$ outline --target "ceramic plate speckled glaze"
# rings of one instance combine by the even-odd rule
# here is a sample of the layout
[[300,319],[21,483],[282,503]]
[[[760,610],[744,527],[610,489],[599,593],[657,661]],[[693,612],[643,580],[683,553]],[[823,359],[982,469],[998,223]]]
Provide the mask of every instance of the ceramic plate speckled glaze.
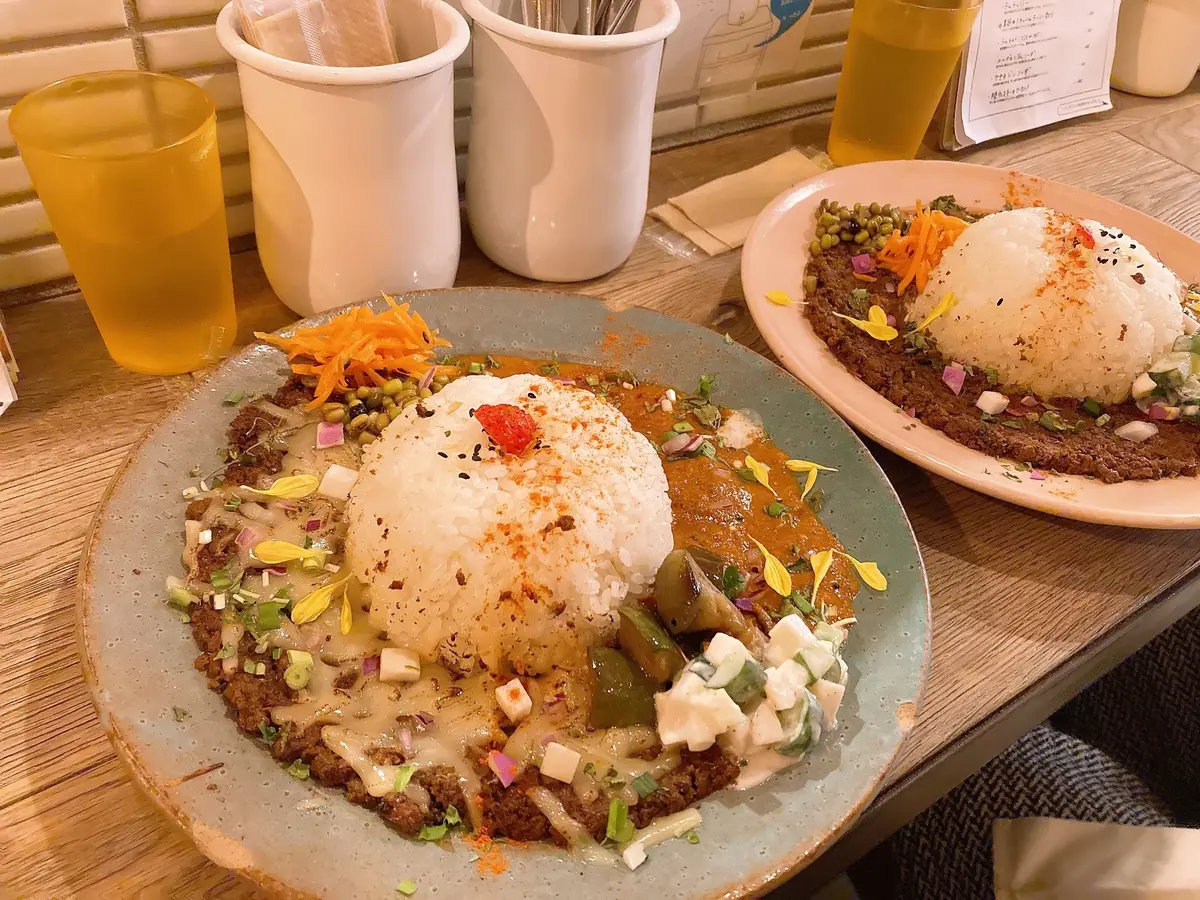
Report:
[[1200,244],[1173,228],[1127,206],[1074,187],[1010,171],[946,161],[918,160],[864,164],[830,171],[802,183],[777,197],[757,218],[745,244],[742,259],[742,281],[749,308],[761,332],[785,366],[863,433],[918,465],[972,489],[1032,509],[1082,521],[1147,528],[1186,529],[1200,528],[1200,477],[1185,477],[1106,484],[1089,477],[1053,475],[1041,482],[1006,468],[994,458],[960,444],[936,429],[914,421],[850,372],[812,330],[800,307],[783,308],[765,299],[766,291],[782,289],[799,299],[819,202],[824,196],[844,202],[880,202],[911,209],[916,199],[928,200],[950,193],[967,209],[996,210],[1008,201],[1028,205],[1036,201],[1061,211],[1118,227],[1148,247],[1185,282],[1200,281]]
[[[880,469],[852,431],[798,382],[763,358],[708,331],[643,310],[615,312],[591,298],[519,291],[460,290],[411,294],[405,298],[453,343],[456,352],[489,352],[577,360],[630,369],[652,380],[691,388],[702,373],[714,372],[719,402],[758,410],[777,443],[792,454],[840,468],[821,482],[827,499],[822,517],[854,556],[877,560],[891,582],[883,594],[864,589],[856,600],[859,620],[846,653],[852,673],[839,728],[810,758],[753,791],[720,793],[703,802],[699,847],[677,839],[659,847],[636,873],[621,867],[589,867],[553,848],[503,848],[510,868],[500,877],[477,873],[472,848],[456,839],[437,846],[404,840],[373,812],[349,804],[340,793],[291,778],[257,742],[238,733],[222,699],[191,666],[197,652],[189,631],[164,603],[164,577],[180,573],[183,490],[194,464],[216,458],[232,411],[220,401],[230,390],[267,391],[281,383],[282,353],[260,344],[232,357],[149,432],[116,479],[97,518],[82,567],[79,630],[84,665],[104,726],[139,782],[211,859],[287,896],[380,900],[405,878],[416,882],[421,898],[495,896],[530,898],[651,896],[661,898],[737,897],[756,893],[805,864],[844,830],[876,790],[919,704],[929,645],[928,593],[921,560],[904,511]],[[186,709],[189,716],[177,722],[171,707]]]

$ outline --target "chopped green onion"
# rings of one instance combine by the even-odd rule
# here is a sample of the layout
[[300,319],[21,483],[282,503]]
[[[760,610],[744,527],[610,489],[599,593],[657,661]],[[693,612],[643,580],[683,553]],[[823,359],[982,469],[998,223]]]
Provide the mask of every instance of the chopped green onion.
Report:
[[765,507],[765,512],[769,517],[776,518],[780,518],[791,509],[779,501],[773,501]]
[[266,601],[247,605],[240,613],[241,620],[247,629],[257,640],[265,633],[279,628],[281,624],[281,612],[287,605],[287,601]]
[[634,837],[635,827],[628,817],[628,805],[617,796],[613,796],[610,802],[609,813],[606,826],[606,837],[618,843],[626,843]]
[[432,826],[423,826],[418,836],[419,839],[425,841],[437,841],[443,838],[447,831],[447,827],[444,823]]
[[685,421],[681,421],[673,425],[671,430],[676,433],[683,433],[692,432],[695,430],[693,425]]
[[301,760],[297,759],[286,769],[287,773],[293,777],[301,781],[308,780],[310,775],[310,767]]
[[[214,589],[219,592],[224,592],[230,590],[236,582],[230,570],[229,565],[220,569],[213,571],[210,576],[210,583]],[[241,581],[239,577],[236,581]]]
[[310,680],[312,672],[312,666],[293,664],[287,667],[284,673],[284,679],[286,684],[293,690],[300,690],[307,686]]
[[700,837],[694,830],[690,830],[685,835],[686,839],[689,844],[695,845],[700,843]]
[[260,739],[268,743],[274,743],[279,734],[279,729],[264,719],[259,726]]
[[230,406],[238,405],[245,397],[245,391],[240,389],[229,392],[222,401],[223,405]]
[[560,373],[560,369],[556,363],[551,363],[549,364],[543,365],[539,368],[542,374],[548,376],[558,376]]
[[255,675],[255,662],[251,659],[247,659],[243,661],[242,669],[246,674]]
[[475,375],[483,374],[483,365],[478,362],[471,362],[468,366],[468,374]]
[[489,355],[485,356],[484,365],[488,368],[493,369],[501,367],[501,363]]
[[405,790],[418,768],[416,765],[401,765],[397,772],[394,784],[394,791],[399,792]]
[[585,378],[585,382],[591,387],[596,387],[600,385],[600,380],[598,376],[594,375],[586,375]]
[[228,511],[237,511],[242,502],[241,498],[235,495],[227,499],[224,504],[224,509]]
[[742,480],[752,484],[757,482],[757,478],[750,468],[745,466],[741,466],[736,469],[737,473]]
[[237,656],[237,647],[235,644],[225,643],[214,655],[214,659],[220,659],[233,658]]
[[711,396],[712,389],[716,376],[711,374],[704,374],[700,377],[697,394],[703,399],[708,400]]
[[175,722],[181,722],[190,715],[187,710],[177,706],[173,706],[172,711]]
[[187,610],[193,602],[198,602],[198,598],[180,586],[173,586],[168,591],[168,604],[176,608],[183,610]]
[[198,465],[194,465],[189,472],[190,477],[199,478],[202,474],[202,468]]
[[982,370],[986,377],[989,385],[995,385],[999,383],[999,373],[995,368],[985,367]]
[[723,338],[725,343],[730,345],[734,343],[734,339],[727,333],[725,333]]
[[405,879],[396,886],[395,891],[406,896],[412,896],[418,888],[415,883],[409,879]]
[[282,653],[282,648],[278,647],[274,647],[271,652],[271,656],[273,660],[277,660],[281,657]]
[[1098,427],[1102,427],[1108,424],[1111,420],[1111,416],[1108,414],[1103,414],[1096,418],[1096,423],[1095,423]]
[[712,459],[716,459],[716,450],[712,443],[708,441],[703,441],[694,453],[695,456],[702,456]]
[[810,601],[811,591],[811,587],[805,587],[807,588],[794,590],[790,596],[785,600],[785,606],[793,607],[801,613],[806,614],[811,614],[815,613],[815,608]]
[[454,805],[450,805],[447,809],[444,819],[444,823],[449,826],[454,826],[460,824],[461,820],[460,814]]
[[631,785],[641,798],[645,798],[658,789],[658,784],[654,778],[647,772],[643,772],[632,781]]
[[1093,398],[1089,397],[1082,402],[1081,406],[1083,410],[1094,418],[1099,417],[1104,411],[1103,405],[1098,401]]

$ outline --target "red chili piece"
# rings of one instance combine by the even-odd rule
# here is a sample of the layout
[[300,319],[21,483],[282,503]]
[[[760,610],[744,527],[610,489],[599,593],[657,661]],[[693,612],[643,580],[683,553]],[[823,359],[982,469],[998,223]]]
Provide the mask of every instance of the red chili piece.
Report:
[[1094,249],[1095,245],[1095,240],[1088,230],[1080,224],[1076,224],[1075,229],[1075,237],[1088,249]]
[[506,453],[519,455],[525,452],[534,441],[536,429],[536,425],[532,417],[522,408],[509,404],[479,406],[475,411],[475,417],[492,441]]

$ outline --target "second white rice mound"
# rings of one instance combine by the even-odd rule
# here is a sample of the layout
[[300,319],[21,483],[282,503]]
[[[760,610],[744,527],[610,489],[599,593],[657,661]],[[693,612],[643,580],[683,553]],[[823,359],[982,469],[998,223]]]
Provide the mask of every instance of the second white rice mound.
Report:
[[[614,407],[584,390],[534,375],[472,376],[459,379],[422,404],[423,416],[413,407],[387,428],[380,440],[368,446],[348,507],[347,561],[371,598],[371,621],[388,632],[389,639],[464,673],[480,662],[495,672],[507,660],[517,672],[535,674],[559,664],[578,664],[587,647],[610,639],[617,629],[616,609],[626,597],[647,592],[664,557],[672,550],[671,511],[665,474],[656,449]],[[484,404],[511,404],[522,408],[535,420],[540,447],[514,457],[496,451],[472,413]]]
[[[945,253],[922,294],[908,309],[910,321],[922,321],[948,292],[956,294],[957,304],[928,327],[944,356],[963,364],[996,369],[1003,383],[1022,386],[1043,397],[1095,398],[1108,404],[1128,400],[1133,380],[1161,356],[1184,329],[1183,290],[1178,278],[1140,243],[1119,231],[1092,220],[1078,220],[1044,207],[994,213],[969,226]],[[1089,231],[1096,245],[1091,249],[1079,240],[1078,225]]]

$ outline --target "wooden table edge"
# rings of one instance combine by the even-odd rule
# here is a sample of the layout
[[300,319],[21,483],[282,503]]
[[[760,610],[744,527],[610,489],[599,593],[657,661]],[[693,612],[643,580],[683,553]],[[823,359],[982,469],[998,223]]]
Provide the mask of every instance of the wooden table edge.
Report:
[[1192,611],[1200,607],[1200,564],[1195,564],[1116,626],[1101,634],[1017,696],[947,744],[930,759],[881,792],[839,841],[771,895],[776,899],[808,897],[884,841],[1082,691]]

